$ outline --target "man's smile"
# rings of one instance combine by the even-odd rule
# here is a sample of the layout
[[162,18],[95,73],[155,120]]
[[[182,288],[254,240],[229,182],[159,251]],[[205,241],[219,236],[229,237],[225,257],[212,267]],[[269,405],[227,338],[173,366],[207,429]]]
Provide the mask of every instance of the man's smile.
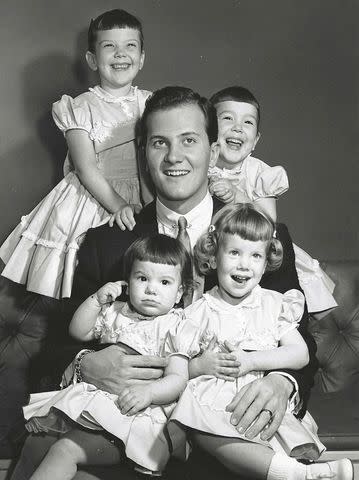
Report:
[[188,174],[189,172],[189,170],[165,170],[163,171],[164,175],[173,177],[184,176]]

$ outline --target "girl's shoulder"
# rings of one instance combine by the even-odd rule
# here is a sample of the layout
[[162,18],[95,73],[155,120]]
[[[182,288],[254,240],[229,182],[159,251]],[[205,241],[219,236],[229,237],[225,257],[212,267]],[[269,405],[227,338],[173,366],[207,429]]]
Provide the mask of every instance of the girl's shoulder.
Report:
[[279,316],[288,321],[299,321],[303,315],[305,300],[303,293],[296,289],[292,289],[282,293],[260,287],[260,290],[262,302],[262,306],[264,310],[272,310],[279,311]]
[[75,97],[71,97],[70,95],[62,95],[61,99],[52,104],[52,115],[56,124],[61,131],[65,131],[72,128],[82,128],[90,132],[92,125],[92,120],[91,109],[96,108],[96,104],[98,101],[90,91],[87,91]]

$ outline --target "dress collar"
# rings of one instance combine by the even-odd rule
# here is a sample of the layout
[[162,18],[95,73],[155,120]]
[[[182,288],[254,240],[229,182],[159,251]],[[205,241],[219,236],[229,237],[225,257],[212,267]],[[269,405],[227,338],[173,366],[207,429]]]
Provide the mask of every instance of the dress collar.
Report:
[[261,305],[260,298],[262,293],[262,289],[260,285],[256,285],[249,295],[241,302],[236,305],[232,305],[224,301],[220,295],[218,291],[218,286],[214,287],[203,295],[209,304],[214,310],[231,312],[245,308],[253,309],[258,307]]
[[137,86],[132,86],[131,85],[129,94],[125,96],[122,96],[116,97],[111,94],[102,88],[102,87],[98,85],[94,87],[90,87],[89,90],[102,100],[108,103],[116,103],[131,102],[136,100],[137,98]]
[[211,195],[207,190],[207,193],[202,201],[195,207],[184,215],[178,213],[173,211],[167,207],[157,198],[156,203],[157,220],[168,227],[177,230],[178,226],[178,218],[182,216],[186,217],[187,223],[187,229],[195,228],[199,224],[203,224],[203,218],[207,218],[206,217],[208,213],[213,211],[213,201]]

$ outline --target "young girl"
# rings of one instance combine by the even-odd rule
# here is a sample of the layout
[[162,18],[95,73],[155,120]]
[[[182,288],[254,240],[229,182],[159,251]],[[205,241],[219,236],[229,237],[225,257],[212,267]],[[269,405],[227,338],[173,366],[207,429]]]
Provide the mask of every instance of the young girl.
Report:
[[137,464],[137,470],[153,473],[163,469],[169,457],[169,448],[165,428],[168,417],[174,407],[174,402],[185,387],[188,376],[188,359],[191,354],[191,340],[196,335],[192,331],[187,338],[179,338],[176,333],[184,320],[183,309],[173,309],[190,286],[192,275],[191,259],[184,246],[177,240],[159,234],[152,237],[139,238],[125,253],[124,277],[128,285],[129,302],[114,301],[121,293],[121,282],[106,284],[84,302],[75,313],[70,325],[70,334],[83,342],[98,338],[103,343],[124,343],[137,353],[151,355],[168,356],[169,360],[163,378],[147,384],[136,385],[125,388],[120,395],[112,395],[84,382],[74,384],[59,392],[49,392],[32,395],[30,405],[24,408],[25,419],[32,417],[26,428],[35,433],[43,431],[65,432],[51,448],[42,463],[31,479],[71,479],[75,475],[78,464],[112,464],[120,461],[120,447],[108,439],[109,435],[98,433],[103,429],[123,442],[127,457]]
[[[171,434],[178,434],[177,429],[191,429],[191,437],[199,446],[212,454],[230,469],[246,478],[261,478],[271,480],[299,480],[319,478],[331,478],[328,472],[334,471],[339,479],[352,479],[352,463],[346,459],[328,464],[313,464],[308,467],[287,455],[311,460],[318,458],[324,447],[316,435],[288,411],[276,435],[268,443],[258,436],[251,441],[230,422],[231,413],[226,411],[226,407],[243,386],[263,376],[265,370],[286,368],[301,369],[308,361],[308,350],[297,328],[303,312],[304,298],[300,291],[290,290],[284,294],[260,288],[259,283],[265,270],[272,270],[281,265],[282,250],[280,243],[275,237],[274,224],[266,217],[249,204],[227,206],[218,213],[208,232],[196,244],[195,255],[199,269],[206,274],[216,269],[219,284],[208,292],[202,298],[186,309],[187,320],[183,327],[200,332],[198,348],[202,355],[192,360],[190,366],[190,380],[171,417],[169,428]],[[235,353],[240,363],[238,378],[230,382],[223,373],[217,374],[213,368],[216,352],[212,350],[214,343],[217,352],[228,351]],[[270,399],[262,414],[268,415],[268,423],[272,418]],[[311,418],[308,413],[306,420]]]
[[123,10],[111,10],[91,21],[88,33],[88,48],[86,59],[91,70],[98,72],[100,84],[75,98],[65,95],[53,105],[53,116],[57,125],[64,134],[68,145],[68,153],[64,167],[65,177],[42,201],[29,215],[22,217],[21,222],[0,248],[0,257],[6,264],[2,275],[15,282],[26,284],[27,290],[56,298],[70,296],[77,252],[81,236],[89,229],[107,221],[112,214],[111,222],[116,221],[121,228],[125,228],[120,218],[131,217],[134,210],[138,210],[142,201],[140,191],[134,139],[135,125],[144,108],[144,103],[150,92],[138,89],[131,84],[144,64],[144,56],[142,26],[138,19]]
[[[217,163],[209,168],[209,184],[210,192],[226,203],[253,202],[270,216],[276,222],[276,198],[288,190],[288,179],[285,171],[281,166],[270,167],[266,164],[252,155],[259,138],[260,108],[258,102],[251,92],[242,87],[235,86],[219,91],[210,98],[217,110],[219,133],[218,140],[220,151]],[[305,295],[309,312],[319,312],[338,306],[332,295],[335,285],[320,267],[318,261],[313,259],[298,246],[294,246],[297,270],[300,283]]]

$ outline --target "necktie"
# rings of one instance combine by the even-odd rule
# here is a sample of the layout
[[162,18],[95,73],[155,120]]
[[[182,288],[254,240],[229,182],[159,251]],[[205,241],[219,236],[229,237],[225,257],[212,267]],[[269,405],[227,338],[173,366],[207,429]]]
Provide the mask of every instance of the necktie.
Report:
[[190,254],[192,253],[189,234],[188,235],[187,228],[187,221],[185,217],[181,215],[178,220],[178,231],[177,238],[183,245]]
[[[187,231],[187,222],[186,217],[182,216],[178,218],[178,231],[177,238],[182,244],[186,249],[192,257],[192,252],[189,235]],[[183,296],[183,300],[184,308],[192,303],[193,295],[193,289],[191,289],[184,295]]]

